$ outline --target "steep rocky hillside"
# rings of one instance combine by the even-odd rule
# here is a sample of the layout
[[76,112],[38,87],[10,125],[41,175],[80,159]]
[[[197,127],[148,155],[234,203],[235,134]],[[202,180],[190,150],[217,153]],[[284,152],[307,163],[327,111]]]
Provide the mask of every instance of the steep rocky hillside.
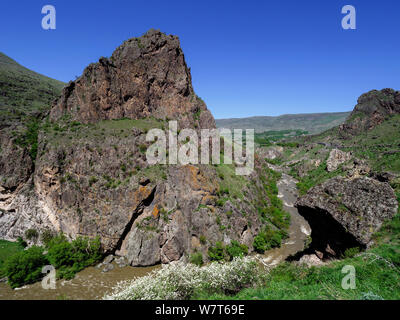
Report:
[[[26,169],[25,179],[16,180],[12,184],[3,180],[0,203],[0,238],[15,239],[30,228],[42,233],[47,229],[54,232],[62,232],[72,238],[81,235],[93,237],[100,236],[104,251],[127,257],[132,266],[144,266],[179,260],[197,252],[207,259],[207,251],[219,241],[229,245],[235,239],[253,251],[253,238],[266,228],[284,235],[289,223],[287,215],[278,208],[274,185],[274,177],[263,160],[256,158],[254,173],[247,177],[235,175],[235,165],[149,165],[146,159],[146,150],[150,143],[146,141],[146,133],[153,128],[168,129],[168,120],[178,120],[179,130],[185,128],[202,129],[215,127],[215,121],[205,104],[194,92],[189,71],[177,38],[151,29],[144,36],[126,41],[109,57],[88,66],[80,77],[66,86],[52,108],[49,117],[40,122],[38,129],[38,146],[32,173]],[[0,172],[5,178],[10,174],[2,167]],[[10,151],[12,157],[20,153]]]

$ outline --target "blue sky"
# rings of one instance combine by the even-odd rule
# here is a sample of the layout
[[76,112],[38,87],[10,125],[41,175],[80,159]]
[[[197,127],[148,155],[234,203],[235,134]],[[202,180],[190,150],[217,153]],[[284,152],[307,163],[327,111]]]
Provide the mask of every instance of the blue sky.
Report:
[[[151,28],[178,35],[188,64],[191,69],[195,91],[206,103],[216,118],[319,112],[347,111],[353,108],[359,95],[369,90],[391,87],[399,90],[400,60],[400,18],[400,1],[335,0],[237,1],[189,1],[159,0],[145,1],[113,1],[37,0],[17,1],[2,0],[0,6],[0,50],[23,65],[40,73],[66,82],[75,78],[89,63],[98,61],[101,56],[110,56],[115,48],[128,38],[139,36]],[[54,5],[57,11],[57,30],[46,31],[41,28],[41,7],[47,4]],[[341,26],[341,8],[348,3],[357,9],[357,30],[343,30]]]

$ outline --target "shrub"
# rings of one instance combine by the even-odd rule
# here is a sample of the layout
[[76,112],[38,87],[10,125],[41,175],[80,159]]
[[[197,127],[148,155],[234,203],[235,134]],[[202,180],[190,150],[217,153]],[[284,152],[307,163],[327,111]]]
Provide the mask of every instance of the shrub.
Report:
[[202,245],[206,244],[206,240],[207,241],[205,236],[203,235],[201,235],[199,239],[201,244],[204,244]]
[[59,235],[51,240],[48,245],[48,258],[50,262],[57,270],[57,277],[60,278],[70,279],[74,277],[76,273],[100,260],[102,256],[101,251],[101,246],[99,238],[91,240],[86,237],[79,237],[71,242],[68,242],[64,235]]
[[201,252],[196,252],[190,255],[190,261],[191,263],[196,265],[198,266],[202,266],[203,264],[203,257]]
[[29,240],[36,240],[39,236],[38,232],[34,229],[29,229],[25,231],[25,238]]
[[216,242],[216,243],[215,247],[210,247],[208,250],[208,255],[211,261],[220,261],[225,259],[225,249],[221,241]]
[[129,281],[120,282],[114,289],[112,294],[102,297],[106,300],[174,300],[189,299],[200,292],[205,292],[209,295],[213,293],[228,293],[237,292],[243,288],[259,284],[263,274],[262,270],[255,261],[249,258],[234,258],[233,262],[217,263],[212,263],[201,268],[193,264],[173,263],[164,266],[159,270],[153,271],[149,275]]
[[246,245],[242,244],[235,240],[232,240],[230,245],[226,247],[226,249],[231,261],[234,257],[238,257],[242,256],[247,255],[248,251],[248,247]]
[[36,246],[32,246],[32,247],[24,251],[19,252],[7,259],[5,263],[5,273],[8,279],[8,282],[12,288],[19,287],[23,285],[35,282],[41,279],[42,275],[42,267],[49,263],[45,255],[43,255],[43,248]]
[[24,241],[22,237],[18,237],[17,240],[17,242],[21,247],[26,248],[28,245],[26,241]]
[[260,232],[254,239],[253,246],[256,252],[260,253],[264,253],[265,251],[270,249],[272,248],[279,247],[281,246],[282,238],[282,232],[277,230],[273,230],[267,227],[264,231]]
[[47,247],[50,242],[54,237],[55,236],[52,231],[48,230],[50,229],[46,229],[41,233],[40,238],[42,243]]
[[358,254],[360,252],[360,248],[358,247],[353,247],[355,248],[350,248],[346,249],[344,253],[343,254],[343,258],[351,258]]

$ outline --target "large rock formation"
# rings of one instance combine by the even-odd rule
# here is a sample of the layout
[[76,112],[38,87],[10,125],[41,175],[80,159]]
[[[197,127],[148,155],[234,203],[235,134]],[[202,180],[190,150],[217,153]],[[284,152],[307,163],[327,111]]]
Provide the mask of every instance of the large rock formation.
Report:
[[389,116],[396,114],[400,114],[400,91],[396,91],[392,89],[384,89],[379,91],[375,90],[370,91],[362,95],[358,99],[357,104],[349,117],[344,124],[339,127],[344,134],[349,134],[354,135],[373,128],[380,124]]
[[[2,171],[16,177],[1,191],[6,200],[0,202],[3,206],[0,215],[0,238],[15,239],[31,227],[41,232],[45,229],[61,232],[72,238],[80,235],[93,237],[99,235],[105,252],[128,257],[130,265],[143,266],[180,260],[195,251],[202,252],[205,259],[207,249],[218,241],[229,243],[234,239],[247,245],[251,252],[254,237],[264,224],[257,211],[256,201],[268,202],[268,198],[264,187],[258,176],[266,173],[261,160],[256,159],[255,172],[249,177],[235,176],[234,165],[224,166],[222,172],[217,173],[217,167],[210,165],[149,165],[146,159],[146,132],[152,128],[168,129],[168,119],[178,120],[179,128],[215,128],[214,119],[204,103],[193,91],[190,74],[177,38],[152,30],[141,37],[128,40],[117,49],[109,59],[101,58],[99,62],[88,66],[81,77],[69,83],[51,110],[50,121],[45,121],[39,131],[37,156],[32,171],[27,173],[11,165]],[[224,179],[228,180],[233,188],[239,188],[241,194],[219,188]]]
[[338,255],[348,248],[355,247],[366,247],[370,242],[373,233],[377,231],[385,220],[393,217],[397,211],[397,200],[393,190],[388,183],[384,183],[367,177],[363,177],[352,179],[346,179],[341,177],[337,177],[329,180],[322,184],[313,188],[304,196],[298,199],[295,205],[298,209],[300,214],[308,221],[312,230],[311,236],[313,249],[331,255]]
[[[95,122],[102,120],[127,118],[138,119],[150,116],[161,119],[167,118],[177,120],[184,128],[193,127],[197,125],[202,128],[215,128],[215,121],[205,104],[194,92],[192,85],[190,71],[187,67],[178,37],[165,34],[155,30],[151,30],[139,38],[134,38],[126,41],[116,49],[110,58],[101,58],[98,63],[90,64],[76,81],[70,82],[64,89],[62,95],[53,108],[50,115],[52,120],[56,120],[66,114],[71,114],[73,119],[85,123]],[[198,113],[198,117],[193,116]]]

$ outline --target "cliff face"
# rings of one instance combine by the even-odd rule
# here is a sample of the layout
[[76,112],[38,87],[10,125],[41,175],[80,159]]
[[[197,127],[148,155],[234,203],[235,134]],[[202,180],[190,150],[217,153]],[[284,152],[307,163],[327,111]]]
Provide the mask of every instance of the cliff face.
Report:
[[[139,38],[134,38],[126,41],[116,49],[110,58],[101,58],[98,63],[90,64],[84,71],[82,76],[75,81],[69,83],[64,89],[61,97],[51,111],[51,119],[55,121],[67,113],[72,113],[74,120],[85,123],[91,123],[102,120],[128,118],[133,119],[138,119],[150,116],[160,119],[171,119],[178,120],[182,127],[188,127],[215,128],[215,123],[214,119],[203,101],[196,96],[192,87],[190,71],[187,67],[178,37],[165,34],[155,30],[151,30]],[[198,120],[194,118],[194,114],[199,114]]]
[[33,171],[18,189],[7,190],[0,215],[0,238],[15,239],[31,228],[42,232],[46,229],[63,233],[72,238],[80,235],[93,237],[100,236],[104,251],[126,256],[132,266],[144,266],[179,260],[196,251],[207,257],[207,250],[219,240],[228,244],[234,239],[246,244],[252,252],[253,238],[269,220],[262,221],[257,209],[257,201],[267,204],[268,198],[265,188],[257,175],[265,175],[265,167],[260,159],[256,159],[255,172],[249,177],[235,176],[235,165],[149,165],[146,159],[146,150],[150,143],[146,142],[146,132],[153,128],[168,129],[168,120],[177,120],[180,128],[215,128],[214,119],[204,103],[193,91],[190,74],[177,38],[152,30],[139,38],[128,40],[117,49],[109,59],[101,58],[99,62],[88,66],[81,77],[67,85],[51,110],[49,119],[42,122],[38,134],[38,147]]
[[340,128],[345,133],[349,133],[353,135],[372,129],[383,122],[388,117],[396,114],[400,114],[400,92],[392,89],[384,89],[379,91],[375,90],[370,91],[360,96],[353,111],[347,120]]

